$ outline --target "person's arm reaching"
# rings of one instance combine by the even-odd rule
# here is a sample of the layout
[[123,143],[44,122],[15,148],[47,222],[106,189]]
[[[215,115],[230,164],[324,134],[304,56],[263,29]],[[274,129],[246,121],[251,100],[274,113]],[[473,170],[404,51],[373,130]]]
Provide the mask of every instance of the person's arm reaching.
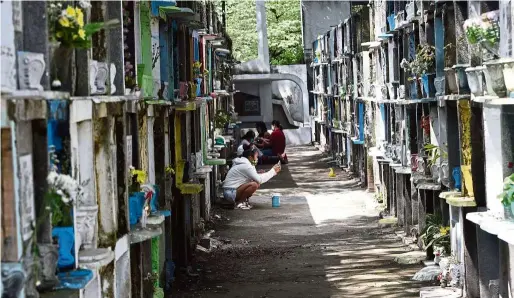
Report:
[[276,175],[277,175],[279,170],[277,170],[275,166],[270,170],[262,174],[257,173],[257,171],[255,167],[251,166],[247,168],[247,170],[248,178],[260,184],[262,184],[268,181]]

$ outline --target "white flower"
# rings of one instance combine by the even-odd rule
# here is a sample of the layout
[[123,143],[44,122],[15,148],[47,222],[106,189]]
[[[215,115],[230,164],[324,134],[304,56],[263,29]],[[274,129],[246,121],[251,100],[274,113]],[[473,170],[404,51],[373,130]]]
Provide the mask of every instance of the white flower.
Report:
[[62,199],[63,203],[68,204],[70,202],[70,198],[64,195],[62,196],[61,197],[61,201]]
[[58,174],[54,171],[50,171],[47,177],[47,181],[49,185],[53,186],[54,185],[56,180],[58,176]]

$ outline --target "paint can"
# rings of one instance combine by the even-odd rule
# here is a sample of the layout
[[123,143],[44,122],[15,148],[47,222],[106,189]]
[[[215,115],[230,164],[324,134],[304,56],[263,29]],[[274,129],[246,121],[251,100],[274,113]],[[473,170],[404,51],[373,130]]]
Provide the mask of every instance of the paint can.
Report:
[[280,207],[280,194],[273,194],[272,199],[272,206],[273,208],[277,208]]

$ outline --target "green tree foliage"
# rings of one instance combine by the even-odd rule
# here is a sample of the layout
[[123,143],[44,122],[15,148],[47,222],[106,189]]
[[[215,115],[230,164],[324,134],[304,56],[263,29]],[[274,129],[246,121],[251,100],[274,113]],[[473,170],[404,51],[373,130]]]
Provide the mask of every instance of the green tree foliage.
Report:
[[285,65],[302,63],[303,57],[302,31],[301,27],[300,0],[274,0],[266,2],[267,13],[268,35],[270,61],[272,65]]
[[227,32],[231,38],[233,43],[233,55],[236,60],[243,61],[251,60],[257,58],[257,40],[256,25],[255,0],[226,0],[226,20]]
[[[301,29],[300,0],[266,0],[269,50],[270,56],[270,61],[272,65],[280,65],[297,64],[303,62],[303,49]],[[236,59],[242,61],[248,61],[256,58],[258,52],[257,48],[258,44],[256,30],[255,0],[226,0],[227,26],[227,31],[233,42],[233,54]]]

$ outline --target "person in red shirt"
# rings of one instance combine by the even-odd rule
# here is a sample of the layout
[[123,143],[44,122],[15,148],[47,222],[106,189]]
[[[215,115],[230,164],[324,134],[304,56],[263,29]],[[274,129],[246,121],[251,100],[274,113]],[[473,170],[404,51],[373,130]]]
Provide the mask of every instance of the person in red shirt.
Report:
[[282,126],[278,120],[273,120],[272,125],[272,132],[267,143],[262,147],[267,148],[262,150],[262,154],[269,156],[278,156],[282,163],[287,163],[287,156],[285,153],[286,141]]

